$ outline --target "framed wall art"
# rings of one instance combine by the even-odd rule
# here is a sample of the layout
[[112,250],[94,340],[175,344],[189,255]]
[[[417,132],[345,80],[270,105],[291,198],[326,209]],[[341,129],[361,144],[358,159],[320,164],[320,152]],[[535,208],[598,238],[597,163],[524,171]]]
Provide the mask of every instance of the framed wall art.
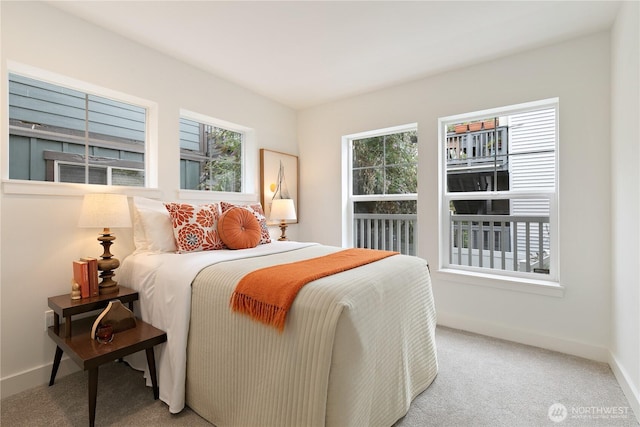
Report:
[[[262,205],[269,224],[272,225],[278,224],[278,221],[269,221],[272,199],[276,198],[293,199],[297,215],[299,211],[298,200],[298,157],[296,156],[260,148],[260,201]],[[287,223],[297,223],[298,219],[287,221]]]

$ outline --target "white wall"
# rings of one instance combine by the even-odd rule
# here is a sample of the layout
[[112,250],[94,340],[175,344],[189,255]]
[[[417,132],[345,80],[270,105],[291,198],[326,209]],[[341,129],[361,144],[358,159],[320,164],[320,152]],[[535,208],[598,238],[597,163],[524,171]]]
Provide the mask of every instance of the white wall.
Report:
[[442,324],[607,361],[610,329],[611,262],[610,223],[610,130],[608,121],[610,109],[610,42],[608,33],[601,33],[560,44],[531,51],[306,110],[298,113],[298,129],[302,187],[301,239],[341,245],[341,137],[352,133],[417,122],[419,135],[418,216],[420,230],[419,255],[428,259],[434,272],[438,265],[438,172],[437,121],[439,117],[554,97],[560,98],[559,128],[560,242],[560,278],[567,290],[561,298],[465,284],[459,281],[448,280],[436,271],[433,275],[438,321]]
[[[18,62],[158,103],[158,132],[159,192],[128,191],[128,194],[155,195],[167,201],[178,198],[179,180],[178,111],[182,108],[254,129],[256,142],[254,158],[258,159],[258,148],[266,148],[297,155],[296,116],[294,111],[258,95],[75,18],[45,4],[32,2],[1,2],[1,24],[2,94],[0,112],[3,155],[7,145],[7,61]],[[72,186],[68,196],[7,194],[5,182],[0,198],[1,268],[1,358],[0,373],[3,397],[26,388],[47,382],[55,347],[44,330],[44,313],[47,308],[47,297],[70,292],[71,260],[83,256],[100,256],[101,249],[96,239],[98,230],[78,229],[77,222],[83,193],[89,191],[87,186]],[[112,252],[121,260],[134,249],[130,230],[118,230]],[[255,177],[255,188],[258,188],[258,162],[250,171]],[[298,228],[294,225],[289,228],[288,235],[295,239]],[[66,362],[61,369],[61,375],[72,365]],[[2,158],[2,167],[6,169],[7,159]]]
[[611,365],[636,414],[640,419],[640,168],[640,32],[640,2],[624,2],[612,32],[612,109],[611,113],[612,209],[611,233],[612,237],[612,308]]
[[[637,405],[640,382],[639,281],[640,155],[638,147],[638,3],[625,4],[611,40],[606,32],[544,48],[299,112],[297,120],[294,112],[257,95],[39,3],[1,2],[1,92],[0,107],[2,147],[7,147],[6,84],[7,60],[17,61],[156,102],[159,108],[159,193],[162,198],[175,199],[179,187],[177,109],[183,108],[256,129],[257,146],[300,155],[300,225],[289,228],[290,237],[341,245],[341,135],[417,122],[420,136],[419,217],[421,230],[419,254],[438,266],[437,239],[437,117],[557,96],[560,100],[560,186],[561,280],[567,291],[562,298],[467,285],[434,275],[434,288],[440,323],[606,361],[610,347],[615,370],[627,393],[635,394]],[[47,381],[54,349],[43,328],[47,296],[68,292],[70,259],[100,253],[95,232],[76,228],[83,186],[79,186],[76,195],[58,196],[0,194],[0,341],[0,374],[3,396]],[[133,249],[130,230],[121,230],[113,249],[120,260]],[[622,130],[623,116],[631,116],[636,128]]]

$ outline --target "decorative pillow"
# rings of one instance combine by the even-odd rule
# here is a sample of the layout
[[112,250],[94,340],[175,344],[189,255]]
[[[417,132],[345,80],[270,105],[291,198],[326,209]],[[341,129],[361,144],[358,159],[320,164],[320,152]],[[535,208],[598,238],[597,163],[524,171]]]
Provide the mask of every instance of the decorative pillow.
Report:
[[229,249],[244,249],[256,247],[261,239],[261,229],[258,221],[254,215],[247,209],[237,207],[228,210],[221,215],[217,227],[218,233],[220,238]]
[[177,251],[171,220],[168,212],[163,202],[140,197],[133,197],[133,218],[134,216],[133,227],[134,243],[137,250],[147,250],[155,252],[173,252]]
[[224,244],[218,235],[217,228],[217,224],[219,217],[218,208],[218,204],[194,205],[183,203],[166,203],[165,205],[171,219],[175,239],[178,253],[222,249],[224,248]]
[[235,207],[246,209],[250,212],[255,216],[259,223],[261,232],[261,236],[259,244],[271,243],[270,233],[268,229],[265,215],[261,205],[259,203],[248,205],[237,205],[230,203],[222,201],[220,203],[221,211],[223,214],[227,211]]

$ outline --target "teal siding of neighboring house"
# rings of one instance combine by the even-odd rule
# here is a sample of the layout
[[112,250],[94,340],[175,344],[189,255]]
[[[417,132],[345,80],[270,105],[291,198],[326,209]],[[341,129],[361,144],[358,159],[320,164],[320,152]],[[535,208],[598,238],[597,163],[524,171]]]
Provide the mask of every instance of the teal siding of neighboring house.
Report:
[[[198,154],[202,150],[201,145],[201,138],[200,125],[198,122],[184,118],[180,118],[180,150],[188,150]],[[187,158],[183,151],[180,161],[180,178],[181,188],[194,190],[199,189],[200,176],[201,172],[200,167],[201,162],[193,158]]]
[[85,107],[88,103],[89,156],[91,165],[113,165],[144,170],[144,158],[146,119],[146,112],[145,108],[92,95],[85,97],[85,93],[14,74],[10,74],[9,89],[10,136],[9,153],[9,178],[14,179],[34,180],[43,181],[52,179],[52,160],[60,159],[54,153],[65,153],[64,158],[77,163],[84,163],[86,115]]

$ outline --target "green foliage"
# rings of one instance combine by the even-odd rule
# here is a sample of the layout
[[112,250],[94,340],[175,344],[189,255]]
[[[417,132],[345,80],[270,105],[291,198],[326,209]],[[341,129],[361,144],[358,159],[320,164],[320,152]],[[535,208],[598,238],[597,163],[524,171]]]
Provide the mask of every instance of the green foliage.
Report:
[[207,145],[207,150],[206,155],[210,159],[203,164],[200,178],[199,189],[203,190],[216,191],[237,192],[241,191],[241,162],[242,134],[240,133],[220,128],[207,126],[205,130]]
[[417,200],[404,200],[402,201],[366,201],[354,203],[354,213],[391,214],[417,214]]
[[[378,195],[411,194],[417,193],[417,131],[412,131],[355,140],[352,143],[353,195]],[[359,212],[378,213],[415,213],[415,202],[358,202],[358,208]]]

